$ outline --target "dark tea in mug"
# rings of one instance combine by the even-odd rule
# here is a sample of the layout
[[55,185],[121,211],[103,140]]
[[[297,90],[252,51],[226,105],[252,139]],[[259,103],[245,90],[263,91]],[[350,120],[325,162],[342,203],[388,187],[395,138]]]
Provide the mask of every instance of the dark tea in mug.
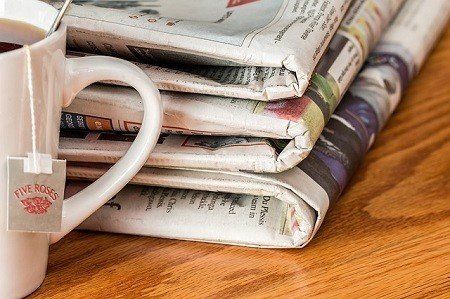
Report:
[[16,21],[5,19],[0,19],[0,53],[11,51],[22,47],[22,46],[27,44],[30,45],[38,41],[43,39],[45,36],[45,31],[37,27],[24,22]]

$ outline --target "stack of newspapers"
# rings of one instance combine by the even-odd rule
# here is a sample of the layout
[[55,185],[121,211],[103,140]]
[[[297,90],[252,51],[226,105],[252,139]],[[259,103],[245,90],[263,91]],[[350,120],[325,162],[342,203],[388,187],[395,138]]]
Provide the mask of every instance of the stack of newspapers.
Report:
[[[398,104],[408,83],[418,73],[431,49],[445,28],[450,14],[450,0],[219,0],[75,1],[64,20],[68,25],[68,43],[71,56],[107,55],[125,58],[143,69],[161,91],[164,110],[163,130],[158,143],[145,166],[127,186],[78,228],[82,229],[261,247],[303,247],[310,241],[320,226],[327,212],[336,202],[368,150]],[[63,109],[61,122],[60,157],[68,160],[67,195],[74,194],[99,177],[126,152],[140,126],[143,110],[138,92],[120,82],[101,82],[82,91],[70,106]]]

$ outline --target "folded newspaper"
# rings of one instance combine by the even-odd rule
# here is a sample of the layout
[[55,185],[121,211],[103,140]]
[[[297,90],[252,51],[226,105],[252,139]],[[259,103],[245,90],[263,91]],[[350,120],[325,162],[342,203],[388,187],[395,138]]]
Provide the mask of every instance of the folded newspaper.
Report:
[[[356,0],[353,4],[336,34],[330,43],[330,47],[320,61],[313,77],[311,86],[302,97],[267,103],[267,102],[193,94],[167,92],[162,94],[164,109],[163,131],[167,133],[183,134],[261,137],[275,139],[288,139],[284,142],[265,140],[260,140],[257,144],[265,143],[272,154],[267,163],[258,168],[246,169],[250,164],[242,165],[236,159],[231,170],[245,170],[267,172],[280,172],[293,167],[307,156],[329,118],[360,68],[364,60],[403,1],[388,1]],[[138,131],[143,112],[140,97],[134,90],[124,87],[97,85],[81,92],[70,106],[64,109],[61,124],[62,129]],[[254,146],[243,147],[239,146],[228,152],[230,160],[254,152]],[[228,149],[232,145],[227,141]]]
[[[262,174],[145,168],[134,178],[133,183],[147,186],[128,186],[79,227],[83,229],[232,244],[263,247],[302,247],[308,243],[320,226],[329,207],[333,205],[346,185],[380,130],[399,102],[402,91],[422,66],[427,55],[445,27],[449,17],[450,8],[448,0],[408,0],[357,78],[347,95],[330,120],[310,155],[295,168],[279,174]],[[73,164],[68,166],[68,176],[74,179],[96,179],[109,167],[103,164]],[[70,182],[67,187],[68,195],[84,187],[82,182]]]
[[[100,0],[75,0],[76,6],[71,7],[64,21],[69,25],[68,38],[68,46],[75,50],[121,57],[148,64],[145,69],[153,79],[159,80],[158,88],[187,92],[210,93],[224,96],[253,97],[265,99],[282,98],[302,94],[307,86],[313,70],[335,32],[347,9],[351,0],[197,0],[106,1]],[[158,68],[150,65],[164,65],[168,62],[178,70]]]

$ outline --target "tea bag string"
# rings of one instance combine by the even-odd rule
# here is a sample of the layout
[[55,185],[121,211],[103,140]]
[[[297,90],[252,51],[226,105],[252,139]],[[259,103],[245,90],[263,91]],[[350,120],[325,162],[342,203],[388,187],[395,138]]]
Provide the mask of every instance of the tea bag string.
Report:
[[24,45],[26,55],[27,75],[28,87],[29,97],[29,101],[31,120],[31,125],[32,149],[34,169],[37,172],[39,168],[37,156],[37,142],[36,125],[35,108],[35,104],[34,106],[35,101],[33,81],[33,74],[31,58],[31,51],[29,45]]

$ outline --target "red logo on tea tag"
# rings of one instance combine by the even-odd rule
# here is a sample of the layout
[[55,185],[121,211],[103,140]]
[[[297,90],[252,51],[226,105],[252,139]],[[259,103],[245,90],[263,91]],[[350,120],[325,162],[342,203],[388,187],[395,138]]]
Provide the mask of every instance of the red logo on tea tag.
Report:
[[8,164],[8,230],[15,231],[38,232],[56,232],[60,231],[61,225],[63,198],[65,179],[65,161],[51,159],[52,169],[52,173],[41,173],[37,174],[24,172],[24,164],[28,158],[16,158],[8,157]]
[[[25,185],[18,188],[13,192],[15,198],[17,198],[21,202],[24,207],[25,211],[30,214],[45,214],[52,204],[52,201],[58,200],[59,196],[54,189],[49,186],[38,184],[32,185]],[[37,196],[29,196],[33,194]],[[20,199],[24,197],[27,198]]]

